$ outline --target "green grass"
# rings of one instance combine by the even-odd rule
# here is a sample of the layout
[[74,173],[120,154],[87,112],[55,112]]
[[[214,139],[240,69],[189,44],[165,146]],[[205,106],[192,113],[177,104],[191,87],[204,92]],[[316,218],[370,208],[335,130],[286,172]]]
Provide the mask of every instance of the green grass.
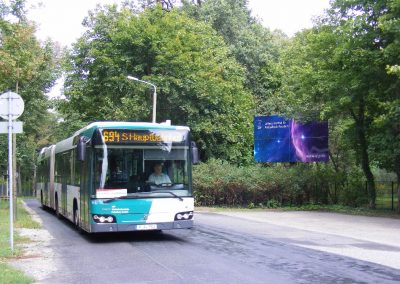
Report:
[[33,283],[34,281],[32,278],[25,275],[22,272],[15,269],[6,264],[7,263],[0,262],[0,283],[5,284],[16,284]]
[[266,211],[312,211],[329,212],[356,215],[368,216],[393,218],[400,219],[400,215],[393,211],[385,209],[376,209],[374,210],[362,207],[353,207],[338,205],[305,205],[303,206],[285,206],[277,208],[272,209],[268,208],[257,207],[250,209],[246,207],[196,207],[196,211],[203,212],[216,212],[239,211],[243,212]]
[[358,215],[376,217],[384,217],[400,219],[400,214],[398,214],[394,211],[389,210],[385,209],[371,209],[363,207],[352,207],[340,205],[303,205],[305,206],[293,207],[284,207],[280,210],[287,211],[313,211],[330,212],[347,214],[354,215]]
[[232,207],[218,206],[212,207],[200,206],[196,206],[195,209],[196,211],[201,212],[217,212],[236,211],[248,212],[261,211],[268,211],[270,210],[279,211],[279,209],[271,209],[258,207],[252,208],[251,209],[246,207]]
[[[12,252],[10,248],[9,235],[9,205],[7,200],[0,200],[0,283],[32,283],[33,279],[27,276],[20,271],[14,269],[7,265],[7,261],[22,255],[23,251],[19,248],[18,244],[29,241],[29,239],[21,237],[14,231],[14,251]],[[37,222],[33,221],[31,217],[23,207],[21,200],[18,200],[17,213],[17,219],[14,223],[14,228],[38,228],[41,226]]]
[[[379,195],[376,199],[376,204],[377,208],[387,209],[391,209],[392,207],[392,197],[389,193],[388,195],[380,196]],[[393,206],[396,207],[397,205],[397,196],[395,196],[393,202]]]
[[393,204],[395,209],[397,206],[397,189],[395,185],[394,184],[392,189],[392,185],[390,182],[386,183],[379,183],[379,181],[376,185],[376,206],[377,208],[386,209],[391,209],[392,207],[392,190],[393,192],[393,199],[394,197]]

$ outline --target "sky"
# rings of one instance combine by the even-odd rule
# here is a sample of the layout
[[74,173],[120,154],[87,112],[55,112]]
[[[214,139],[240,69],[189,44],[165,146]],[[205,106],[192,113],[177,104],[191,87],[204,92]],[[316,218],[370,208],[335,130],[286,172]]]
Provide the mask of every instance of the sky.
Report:
[[[48,0],[28,0],[29,18],[38,24],[37,36],[43,40],[49,37],[65,46],[70,46],[84,31],[81,24],[88,11],[96,7],[96,3],[103,4],[119,3],[123,1],[113,0],[66,0],[62,1]],[[278,28],[288,35],[291,36],[302,29],[312,27],[312,17],[323,13],[323,10],[329,7],[329,0],[249,0],[249,7],[252,11],[253,15],[259,18],[263,25],[273,30]]]
[[252,11],[253,15],[258,17],[265,26],[273,30],[279,29],[289,36],[293,36],[297,32],[305,28],[312,28],[312,18],[323,14],[324,10],[329,7],[329,0],[249,0],[249,7]]
[[[83,34],[84,30],[82,23],[89,10],[94,9],[97,4],[109,4],[122,2],[122,0],[55,0],[27,0],[28,18],[37,23],[37,35],[40,40],[44,40],[48,38],[58,42],[63,46],[70,46]],[[257,17],[264,25],[272,30],[279,29],[289,36],[293,36],[297,32],[303,29],[312,27],[312,17],[322,15],[324,10],[329,7],[329,0],[248,0],[250,10],[252,10],[253,16]],[[60,79],[50,93],[49,96],[54,97],[60,96],[61,92],[63,79]]]

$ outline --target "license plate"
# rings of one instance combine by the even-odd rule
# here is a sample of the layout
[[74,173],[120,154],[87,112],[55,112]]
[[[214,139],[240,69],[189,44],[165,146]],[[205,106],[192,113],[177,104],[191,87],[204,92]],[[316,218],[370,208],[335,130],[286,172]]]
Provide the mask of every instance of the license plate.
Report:
[[157,224],[148,224],[144,225],[137,225],[137,230],[156,230],[157,228]]

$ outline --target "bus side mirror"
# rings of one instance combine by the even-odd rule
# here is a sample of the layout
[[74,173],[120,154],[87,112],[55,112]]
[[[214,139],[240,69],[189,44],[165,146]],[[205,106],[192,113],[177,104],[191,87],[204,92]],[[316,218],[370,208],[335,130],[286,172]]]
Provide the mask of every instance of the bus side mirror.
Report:
[[77,148],[76,157],[77,161],[85,161],[86,151],[86,144],[83,138],[81,137],[78,142],[77,144]]
[[195,142],[193,140],[191,143],[192,165],[193,164],[195,165],[200,163],[199,155],[197,146]]

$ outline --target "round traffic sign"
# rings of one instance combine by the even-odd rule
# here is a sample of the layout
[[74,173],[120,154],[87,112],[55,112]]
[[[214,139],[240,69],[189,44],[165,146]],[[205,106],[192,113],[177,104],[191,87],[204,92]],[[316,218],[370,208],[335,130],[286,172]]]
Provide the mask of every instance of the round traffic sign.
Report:
[[12,120],[18,119],[17,118],[23,113],[24,109],[24,102],[20,95],[16,93],[9,91],[0,95],[0,117],[6,120],[8,120],[10,113]]

